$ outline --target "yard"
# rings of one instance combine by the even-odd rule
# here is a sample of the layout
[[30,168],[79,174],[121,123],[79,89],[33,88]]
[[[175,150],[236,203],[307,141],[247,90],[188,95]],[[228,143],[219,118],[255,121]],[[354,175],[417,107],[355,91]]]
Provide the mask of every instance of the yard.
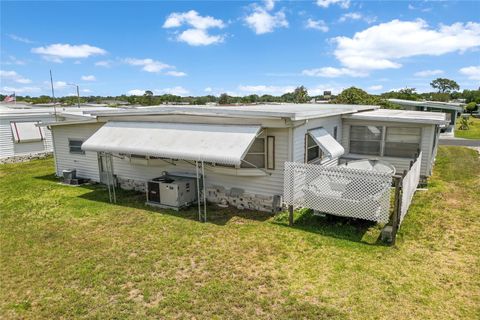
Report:
[[427,191],[417,192],[409,214],[403,224],[395,248],[376,243],[378,228],[367,223],[313,217],[306,213],[298,213],[295,228],[288,227],[284,215],[273,218],[266,215],[209,208],[209,223],[198,223],[194,210],[181,212],[157,211],[143,205],[144,195],[122,192],[116,205],[109,204],[107,190],[100,186],[72,187],[60,185],[54,176],[52,159],[0,166],[0,319],[25,318],[239,318],[420,319],[475,319],[480,315],[480,159],[476,152],[467,148],[442,146],[439,150],[435,172]]
[[455,132],[455,137],[459,138],[474,139],[480,139],[480,118],[475,118],[471,116],[470,116],[468,121],[469,123],[469,130],[460,130],[459,128],[461,124],[461,118],[458,119]]

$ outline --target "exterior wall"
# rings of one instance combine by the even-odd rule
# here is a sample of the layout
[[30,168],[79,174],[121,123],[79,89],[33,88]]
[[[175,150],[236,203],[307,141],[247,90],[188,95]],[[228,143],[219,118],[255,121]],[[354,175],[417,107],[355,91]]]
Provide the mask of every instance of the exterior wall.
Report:
[[46,152],[52,152],[53,148],[51,132],[43,127],[42,130],[45,138],[44,141],[20,143],[15,143],[14,140],[10,124],[13,120],[18,122],[23,121],[33,122],[36,121],[48,121],[53,119],[48,116],[29,116],[15,117],[10,117],[0,118],[0,158],[4,158],[18,156],[24,156],[32,154],[38,154]]
[[[283,191],[283,178],[284,162],[288,160],[288,154],[289,128],[266,128],[266,135],[275,137],[275,169],[266,171],[272,175],[263,174],[259,169],[248,169],[257,176],[247,176],[229,175],[221,172],[226,170],[231,172],[231,168],[205,166],[206,186],[210,187],[221,186],[227,189],[236,188],[242,189],[247,193],[258,195],[281,195]],[[99,170],[97,152],[87,152],[83,155],[70,153],[68,144],[69,138],[73,138],[85,140],[101,127],[103,123],[59,126],[52,126],[54,142],[56,169],[56,175],[61,176],[64,169],[77,169],[77,176],[99,182]],[[132,164],[128,158],[113,158],[114,173],[124,188],[141,190],[144,183],[150,179],[161,176],[163,171],[174,173],[181,173],[196,174],[195,166],[184,161],[176,161],[174,165],[159,160],[153,165]]]
[[[293,130],[293,157],[292,161],[295,162],[305,163],[305,136],[308,130],[317,128],[322,127],[329,132],[329,134],[333,136],[334,131],[334,127],[337,126],[337,140],[343,145],[341,142],[342,140],[342,119],[340,115],[330,117],[315,119],[311,119],[297,126]],[[338,157],[333,159],[327,159],[322,161],[318,163],[326,166],[334,166],[338,164]]]
[[52,126],[54,153],[56,168],[56,172],[57,176],[61,176],[63,170],[73,169],[77,169],[77,177],[86,178],[99,182],[99,174],[97,152],[85,152],[85,154],[73,154],[69,152],[69,139],[79,139],[84,141],[87,139],[103,125],[100,123],[94,123],[92,124],[71,125],[61,126]]
[[344,119],[342,144],[346,151],[344,156],[347,158],[360,159],[379,159],[387,162],[395,166],[397,173],[399,173],[409,169],[410,161],[414,159],[407,158],[389,157],[383,156],[353,154],[349,152],[350,126],[353,125],[363,125],[386,126],[418,127],[422,127],[422,136],[420,146],[422,152],[421,173],[422,176],[430,176],[432,170],[434,158],[436,154],[436,148],[434,148],[434,140],[436,133],[436,125],[431,125],[413,124],[409,123],[395,122],[368,121],[364,121],[348,119]]

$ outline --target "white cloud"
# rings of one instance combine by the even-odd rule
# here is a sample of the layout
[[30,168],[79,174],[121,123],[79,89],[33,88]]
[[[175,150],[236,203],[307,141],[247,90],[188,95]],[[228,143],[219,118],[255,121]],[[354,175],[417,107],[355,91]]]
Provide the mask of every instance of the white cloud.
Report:
[[128,91],[127,90],[127,95],[136,96],[143,96],[146,90],[137,89],[133,89]]
[[149,58],[145,59],[127,58],[123,60],[126,63],[133,66],[141,66],[142,70],[152,73],[158,73],[164,70],[164,69],[173,68],[173,66],[172,66]]
[[383,89],[383,85],[371,85],[373,86],[369,86],[368,89],[369,90],[374,91],[378,91],[382,89]]
[[42,90],[38,87],[15,87],[4,86],[1,90],[3,94],[11,94],[14,92],[17,94],[35,94],[41,91]]
[[177,71],[171,70],[173,71],[168,71],[164,74],[171,76],[178,77],[182,77],[188,75],[184,72]]
[[246,17],[245,16],[245,21],[248,27],[249,27],[258,35],[273,32],[277,28],[286,27],[290,26],[283,11],[279,11],[275,13],[270,13],[268,9],[257,6],[255,6],[252,13]]
[[81,45],[59,44],[53,44],[48,46],[32,48],[30,52],[42,55],[46,59],[50,61],[57,62],[62,62],[62,59],[69,58],[87,58],[91,56],[98,55],[103,55],[108,52],[103,49],[85,44]]
[[326,25],[325,21],[321,20],[314,20],[309,18],[307,21],[306,26],[307,27],[305,28],[318,30],[323,32],[327,32],[329,31],[329,27]]
[[169,15],[164,23],[163,28],[176,28],[186,24],[191,26],[196,29],[200,29],[205,30],[211,28],[222,28],[225,26],[224,22],[220,19],[216,19],[210,16],[200,16],[197,11],[193,10],[189,10],[191,11],[180,13],[172,13]]
[[19,35],[12,34],[8,34],[9,37],[13,40],[24,43],[29,44],[31,44],[35,43],[35,42],[27,38],[18,36]]
[[469,79],[474,80],[480,80],[480,65],[478,66],[471,66],[462,68],[458,71],[462,74],[468,77]]
[[208,87],[203,90],[208,93],[209,93],[213,91],[214,90],[210,87]]
[[84,75],[86,76],[82,76],[81,79],[85,81],[96,81],[96,77],[93,75]]
[[364,77],[368,75],[367,73],[360,71],[345,68],[323,67],[322,68],[308,69],[302,71],[302,75],[317,77],[333,78],[338,77],[346,76],[355,77]]
[[192,46],[202,46],[214,44],[223,42],[225,36],[221,35],[212,35],[208,34],[208,32],[203,29],[187,29],[179,34],[177,37],[177,41],[186,43]]
[[17,72],[13,71],[0,70],[0,78],[2,79],[14,81],[14,82],[23,84],[27,84],[32,82],[31,80],[20,75]]
[[66,82],[62,81],[57,81],[55,82],[54,83],[54,88],[57,89],[62,89],[68,86],[68,84]]
[[334,84],[322,84],[317,86],[309,87],[307,88],[308,94],[311,96],[323,95],[324,91],[331,91],[333,95],[334,94],[337,94],[344,90],[344,87],[339,86]]
[[264,5],[266,10],[270,10],[269,11],[274,9],[275,4],[275,0],[264,0]]
[[415,73],[414,72],[414,76],[419,77],[428,77],[442,74],[445,72],[442,70],[436,69],[434,70],[425,70],[419,71]]
[[339,5],[340,7],[344,9],[348,9],[350,6],[350,0],[317,0],[316,2],[318,6],[325,8],[328,8],[330,5],[335,4]]
[[160,89],[159,90],[155,90],[156,93],[161,94],[170,94],[180,96],[185,96],[189,94],[189,91],[186,89],[180,86],[176,86],[176,87]]
[[223,42],[224,38],[224,35],[212,35],[208,33],[208,29],[215,28],[219,28],[221,29],[225,27],[225,23],[220,19],[209,16],[200,16],[197,11],[191,9],[190,11],[181,13],[174,12],[169,15],[163,24],[163,28],[169,29],[172,28],[178,28],[186,25],[192,27],[183,31],[177,35],[176,40],[180,42],[184,42],[192,46],[211,45],[211,44]]
[[105,60],[101,61],[97,61],[95,64],[95,66],[105,67],[107,68],[111,67],[112,63],[112,61],[108,60]]
[[8,58],[0,62],[1,64],[8,65],[25,65],[26,63],[26,61],[19,59],[12,55],[11,55],[7,57]]
[[352,38],[341,36],[333,39],[337,46],[334,52],[337,59],[347,68],[361,70],[369,70],[395,68],[401,68],[400,59],[421,55],[436,56],[453,52],[462,52],[480,46],[480,23],[469,22],[465,23],[455,23],[451,25],[442,25],[436,30],[429,27],[424,20],[407,21],[393,20],[392,21],[376,25],[355,34]]
[[92,91],[93,90],[86,88],[88,89],[82,89],[81,91],[84,93],[91,93]]
[[279,86],[259,85],[240,85],[237,89],[245,94],[257,94],[261,95],[266,94],[276,95],[283,94],[288,92],[292,92],[295,90],[295,86]]
[[358,12],[351,12],[349,13],[344,14],[339,18],[339,22],[345,22],[348,20],[362,20],[370,24],[375,22],[378,19],[375,17],[371,17],[365,16],[362,14]]

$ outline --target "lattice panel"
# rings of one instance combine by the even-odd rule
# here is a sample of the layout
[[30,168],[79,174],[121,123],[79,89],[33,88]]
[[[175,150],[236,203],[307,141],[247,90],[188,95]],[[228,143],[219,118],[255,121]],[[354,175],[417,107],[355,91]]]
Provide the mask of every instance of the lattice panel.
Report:
[[391,174],[343,167],[327,167],[309,164],[286,162],[284,180],[284,201],[286,205],[308,208],[335,215],[358,218],[384,223],[388,222],[390,213],[390,190],[392,179]]
[[405,176],[402,181],[402,195],[401,202],[400,219],[400,223],[402,222],[407,213],[420,180],[420,174],[422,154],[421,152],[420,154],[408,172]]

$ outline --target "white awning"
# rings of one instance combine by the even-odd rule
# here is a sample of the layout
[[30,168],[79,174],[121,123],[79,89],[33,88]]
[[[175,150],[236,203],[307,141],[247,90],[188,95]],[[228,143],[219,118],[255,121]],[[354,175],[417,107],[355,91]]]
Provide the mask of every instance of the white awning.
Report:
[[331,158],[335,158],[339,157],[344,154],[345,151],[342,145],[336,141],[336,139],[331,136],[326,130],[322,128],[312,130],[308,131],[309,134],[319,146],[321,150]]
[[214,162],[224,164],[239,165],[261,128],[260,126],[223,125],[203,124],[171,123],[145,122],[108,122],[82,144],[82,150],[89,151],[143,155],[185,160]]
[[44,135],[41,128],[36,126],[39,122],[11,122],[10,124],[14,139],[15,143],[42,141],[44,139]]

